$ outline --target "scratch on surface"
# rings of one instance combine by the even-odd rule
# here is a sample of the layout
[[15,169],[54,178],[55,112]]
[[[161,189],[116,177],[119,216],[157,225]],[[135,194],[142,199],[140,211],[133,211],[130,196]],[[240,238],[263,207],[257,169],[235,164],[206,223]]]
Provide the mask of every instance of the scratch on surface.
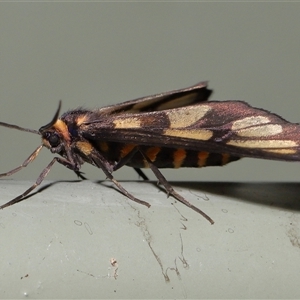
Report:
[[155,252],[151,244],[152,238],[152,237],[148,229],[148,226],[146,225],[146,221],[144,217],[142,217],[139,210],[133,207],[136,212],[137,210],[137,215],[140,221],[137,221],[136,224],[140,229],[151,251],[159,265],[163,276],[166,282],[169,282],[170,280],[167,274],[164,270],[164,268],[162,262],[160,258]]
[[141,230],[145,239],[147,242],[149,247],[160,267],[163,275],[166,282],[169,282],[170,280],[166,272],[164,272],[164,270],[162,262],[160,258],[155,252],[151,244],[152,238],[150,233],[146,224],[146,221],[144,217],[141,217],[140,212],[139,210],[138,212],[138,216],[141,221],[139,223],[138,221],[138,226]]
[[93,234],[93,232],[90,226],[87,222],[84,222],[84,225],[88,233],[91,235]]
[[79,220],[74,220],[74,223],[78,226],[82,226],[82,222]]
[[[156,253],[153,248],[151,243],[152,241],[152,236],[147,226],[145,217],[142,217],[140,211],[129,203],[130,206],[137,214],[139,221],[135,222],[135,225],[140,228],[145,240],[147,243],[161,270],[161,272],[165,280],[165,282],[170,282],[170,279],[167,273],[169,269],[170,270],[175,271],[179,279],[181,279],[180,273],[177,267],[176,257],[174,261],[175,267],[170,267],[166,268],[166,271],[164,271],[164,267],[162,262],[160,258]],[[188,269],[190,267],[189,266],[183,254],[183,241],[180,233],[181,247],[181,258],[180,256],[178,257],[182,263],[184,268]],[[183,221],[188,221],[173,204],[174,207],[178,212],[181,216]],[[182,229],[186,230],[187,228],[182,222],[183,227]]]
[[183,250],[184,250],[182,237],[180,233],[181,247],[181,258],[180,256],[178,257],[181,261],[183,263],[183,267],[186,269],[190,268],[189,267],[189,264],[188,264],[186,259],[184,257]]
[[91,273],[79,270],[78,268],[77,271],[78,272],[82,273],[91,277],[93,277],[97,279],[101,278],[98,276],[96,276]]
[[150,242],[148,242],[148,244],[153,254],[159,265],[161,269],[161,271],[163,275],[166,282],[169,282],[170,280],[167,274],[167,272],[168,268],[167,268],[165,273],[163,266],[163,265],[160,258],[159,257],[155,252],[153,248],[152,247]]
[[47,249],[45,250],[49,250],[53,242],[53,238],[49,243]]
[[183,227],[181,227],[181,229],[186,230],[187,230],[187,226],[185,225],[181,222],[181,223]]
[[[77,272],[79,272],[88,276],[92,277],[96,279],[105,278],[114,278],[116,280],[119,274],[118,273],[119,266],[117,260],[114,258],[112,258],[109,260],[112,267],[114,268],[113,273],[111,276],[110,271],[108,271],[107,275],[94,275],[93,273],[87,272],[77,269]],[[109,270],[111,270],[110,266],[108,269]]]
[[180,220],[184,221],[188,221],[188,219],[182,215],[178,208],[176,207],[174,203],[171,203],[176,210],[180,215],[182,219]]
[[117,270],[118,271],[119,268],[117,260],[115,258],[111,258],[110,261],[111,265],[115,268],[113,276],[116,280],[118,276]]
[[174,263],[175,267],[168,267],[166,270],[166,274],[168,270],[175,271],[176,273],[176,274],[181,281],[181,276],[177,266],[177,262],[175,257]]
[[201,196],[194,192],[192,192],[189,188],[189,192],[195,196],[199,198],[198,199],[200,198],[204,200],[205,201],[209,201],[210,200],[208,196],[207,196],[205,192],[204,195],[205,196]]

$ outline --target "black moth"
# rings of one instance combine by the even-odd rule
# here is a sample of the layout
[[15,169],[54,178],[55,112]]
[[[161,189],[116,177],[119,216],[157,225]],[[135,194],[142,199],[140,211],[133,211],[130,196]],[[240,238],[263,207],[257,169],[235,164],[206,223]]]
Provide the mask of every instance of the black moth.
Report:
[[300,125],[291,123],[276,115],[262,109],[254,108],[242,101],[207,101],[212,91],[207,88],[207,82],[202,82],[191,87],[186,88],[141,98],[94,110],[77,109],[66,112],[59,118],[61,102],[51,122],[37,131],[1,122],[0,125],[41,135],[42,144],[24,161],[22,165],[6,173],[0,174],[0,177],[9,176],[17,172],[34,160],[44,146],[59,155],[52,160],[42,172],[34,184],[22,194],[0,207],[2,209],[21,201],[42,182],[56,161],[74,171],[79,177],[84,178],[80,172],[81,165],[86,162],[102,169],[106,176],[119,188],[122,193],[132,200],[149,207],[149,203],[136,198],[126,190],[122,186],[112,175],[114,171],[126,165],[134,168],[143,179],[148,179],[140,169],[149,166],[169,194],[202,215],[213,224],[213,220],[198,208],[193,205],[174,190],[159,170],[159,168],[166,168],[220,166],[244,157],[249,157],[290,161],[300,161]]

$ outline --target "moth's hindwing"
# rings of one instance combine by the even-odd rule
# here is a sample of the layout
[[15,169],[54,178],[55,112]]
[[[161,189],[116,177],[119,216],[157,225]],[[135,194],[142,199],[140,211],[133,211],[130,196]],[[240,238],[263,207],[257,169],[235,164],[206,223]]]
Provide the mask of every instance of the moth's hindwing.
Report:
[[132,100],[121,103],[114,105],[104,107],[94,111],[96,116],[107,116],[117,114],[133,113],[150,112],[158,111],[175,108],[182,107],[208,101],[209,96],[212,94],[212,90],[207,88],[207,82],[202,82],[190,87],[172,91],[153,95]]

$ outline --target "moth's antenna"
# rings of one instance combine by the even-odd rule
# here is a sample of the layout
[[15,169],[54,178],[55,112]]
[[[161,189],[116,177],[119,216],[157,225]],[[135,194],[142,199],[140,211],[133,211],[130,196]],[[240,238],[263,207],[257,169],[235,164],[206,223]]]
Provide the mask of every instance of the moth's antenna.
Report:
[[0,126],[16,129],[22,131],[29,132],[40,135],[39,131],[31,129],[25,128],[15,125],[2,122],[0,122]]
[[42,126],[39,130],[39,134],[53,126],[56,122],[58,118],[61,107],[61,105],[62,101],[60,99],[58,108],[53,118],[50,123],[46,124],[48,125]]

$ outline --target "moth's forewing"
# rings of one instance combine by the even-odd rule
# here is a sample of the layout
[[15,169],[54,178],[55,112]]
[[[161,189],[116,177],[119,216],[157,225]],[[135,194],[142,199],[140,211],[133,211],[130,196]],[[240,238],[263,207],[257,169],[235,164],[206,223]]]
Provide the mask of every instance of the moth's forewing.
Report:
[[80,129],[84,137],[89,140],[100,140],[104,142],[132,143],[142,145],[176,148],[198,151],[206,151],[214,153],[228,153],[233,156],[295,161],[300,160],[300,125],[291,123],[274,114],[262,109],[254,108],[242,101],[211,101],[192,105],[159,111],[130,114],[113,115],[98,121],[83,123]]

